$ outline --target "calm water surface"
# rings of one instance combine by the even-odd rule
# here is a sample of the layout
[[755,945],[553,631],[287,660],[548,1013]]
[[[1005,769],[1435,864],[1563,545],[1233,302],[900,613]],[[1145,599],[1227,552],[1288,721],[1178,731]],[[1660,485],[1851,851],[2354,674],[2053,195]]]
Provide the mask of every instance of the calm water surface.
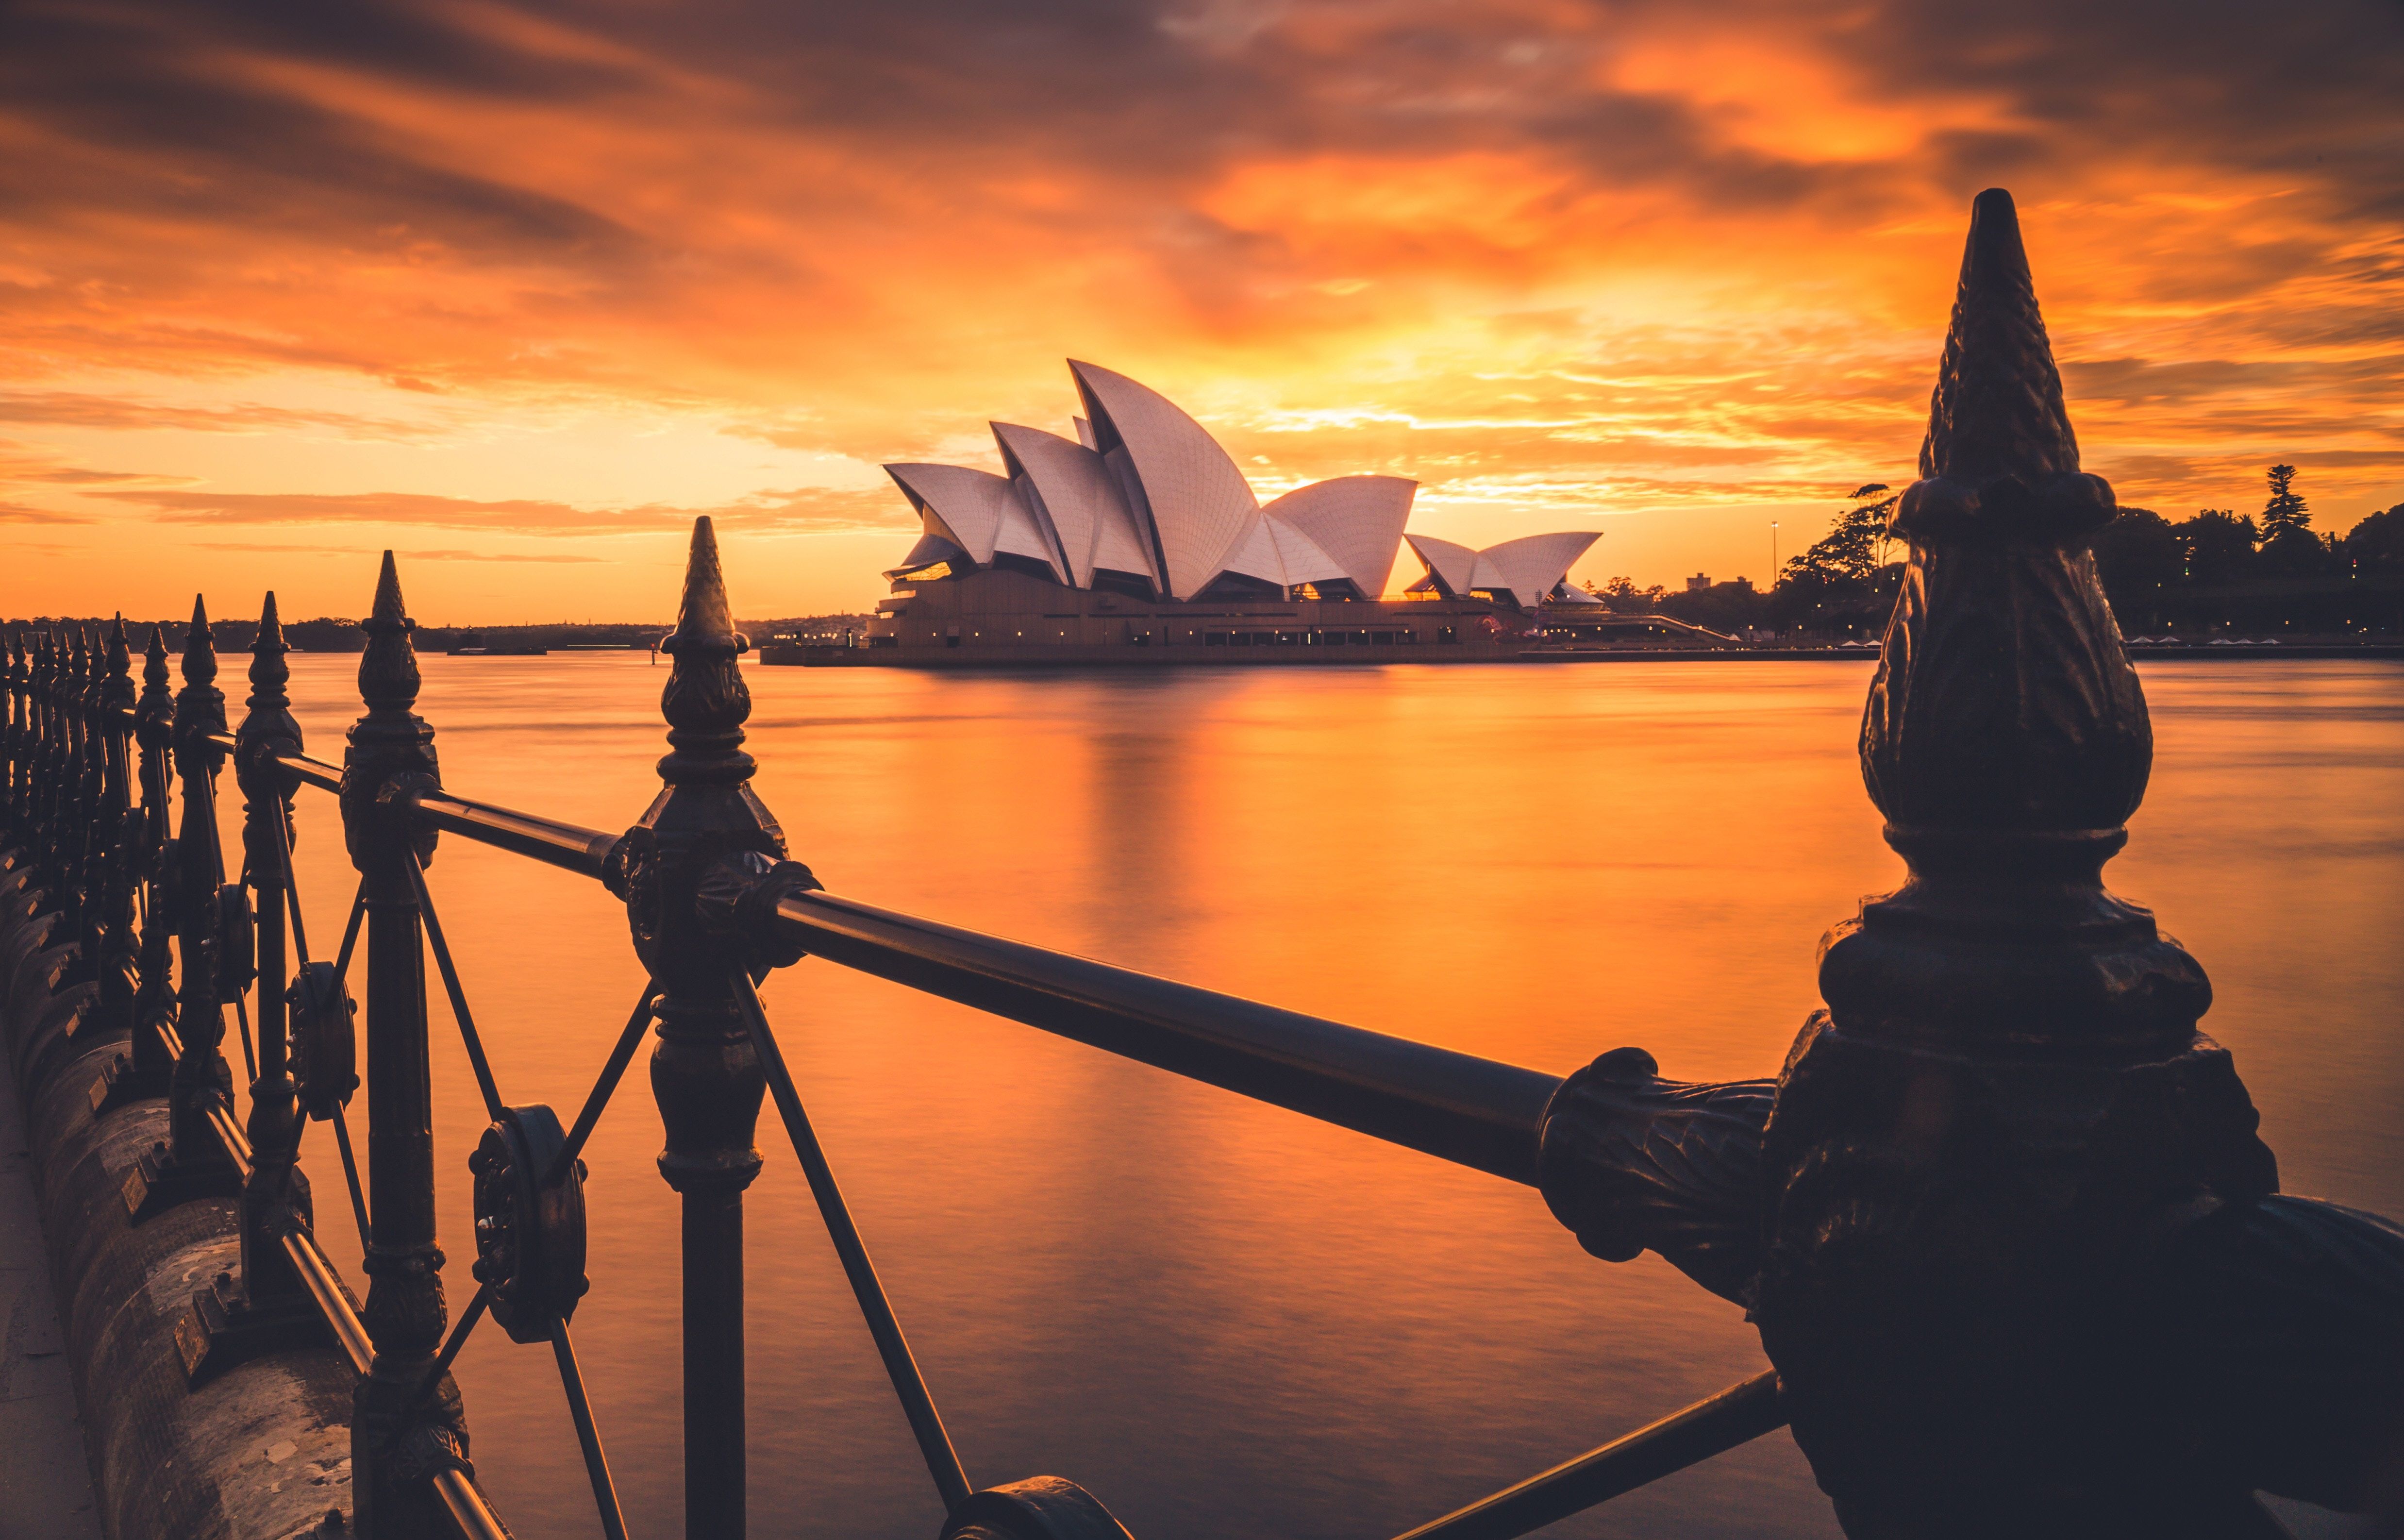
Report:
[[[1868,665],[1853,663],[1176,673],[1124,678],[945,678],[901,672],[752,668],[757,786],[801,857],[838,893],[1558,1073],[1636,1043],[1681,1079],[1770,1073],[1809,1010],[1820,931],[1900,875],[1860,786],[1852,750]],[[804,962],[766,989],[789,1059],[974,1481],[1065,1474],[1099,1494],[1141,1540],[1386,1536],[1759,1370],[1765,1362],[1741,1316],[1651,1256],[1615,1267],[1586,1257],[1533,1193],[822,963]],[[2292,1190],[2396,1213],[2404,1203],[2404,669],[2389,664],[2148,665],[2159,750],[2152,792],[2111,878],[2197,952],[2219,991],[2207,1027],[2236,1052]],[[748,1211],[752,1533],[925,1539],[937,1506],[772,1111]],[[445,837],[430,878],[506,1097],[573,1113],[642,985],[618,908],[599,886]],[[641,654],[426,660],[423,701],[452,788],[601,828],[629,824],[656,790],[661,679]],[[593,1289],[575,1327],[635,1534],[680,1532],[677,1225],[647,1082],[632,1073],[590,1148]],[[480,1476],[524,1536],[598,1534],[550,1355],[482,1327],[459,1363]],[[1782,1433],[1557,1528],[1561,1536],[1836,1536],[1804,1463]],[[433,1072],[454,1308],[471,1289],[466,1155],[482,1123],[469,1069],[438,1002]],[[314,938],[329,946],[353,887],[329,797],[302,793],[300,869]],[[300,656],[293,685],[311,749],[331,759],[356,710],[352,658]],[[329,1139],[309,1141],[328,1247],[361,1282]]]

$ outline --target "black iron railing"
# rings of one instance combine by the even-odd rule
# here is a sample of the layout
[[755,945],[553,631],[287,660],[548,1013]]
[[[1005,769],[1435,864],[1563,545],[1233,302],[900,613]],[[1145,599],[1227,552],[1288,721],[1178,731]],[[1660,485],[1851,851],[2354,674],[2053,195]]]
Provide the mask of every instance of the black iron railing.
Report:
[[[138,694],[121,621],[100,647],[79,635],[12,637],[7,665],[9,828],[38,832],[39,861],[79,874],[72,915],[112,987],[91,1030],[119,1018],[132,1036],[95,1100],[165,1094],[175,1113],[168,1143],[143,1163],[133,1207],[146,1213],[204,1191],[241,1194],[243,1268],[198,1314],[230,1353],[329,1333],[363,1379],[354,1438],[355,1528],[377,1535],[420,1533],[438,1509],[468,1534],[501,1533],[460,1457],[463,1418],[448,1369],[469,1334],[488,1316],[520,1341],[551,1343],[606,1533],[626,1533],[568,1324],[584,1289],[581,1149],[648,1031],[656,1029],[671,1182],[683,1159],[688,1534],[731,1536],[744,1531],[740,1193],[758,1168],[749,1132],[764,1092],[775,1103],[946,1513],[992,1533],[1040,1535],[1117,1531],[1089,1497],[1056,1480],[976,1492],[955,1450],[784,1061],[753,981],[808,954],[1525,1184],[1537,1183],[1544,1119],[1560,1079],[870,906],[819,890],[749,791],[740,724],[748,711],[712,531],[698,523],[664,700],[672,747],[651,812],[622,836],[462,797],[440,787],[430,729],[413,714],[417,676],[396,569],[387,554],[360,666],[365,710],[342,765],[309,756],[289,713],[281,627],[270,595],[252,650],[246,715],[229,734],[206,612],[197,605],[171,699],[164,635],[153,628]],[[449,949],[425,862],[438,833],[464,838],[602,882],[625,902],[650,979],[573,1122],[504,1098]],[[1516,1535],[1779,1426],[1774,1376],[1763,1376],[1414,1534]],[[426,958],[460,1033],[490,1127],[474,1153],[478,1287],[450,1322],[436,1289]],[[291,861],[292,797],[305,791],[336,795],[359,885],[330,961],[314,957]],[[356,1309],[290,1189],[306,1121],[330,1122],[370,1280],[366,1306]],[[239,880],[216,840],[215,795],[229,763],[245,796]],[[231,1011],[244,1060],[248,1115],[239,1118],[223,1061]],[[362,1072],[371,1103],[362,1162],[345,1113]],[[180,835],[167,838],[169,786],[181,787]],[[350,984],[363,974],[364,1055]],[[395,1474],[432,1464],[422,1492]]]

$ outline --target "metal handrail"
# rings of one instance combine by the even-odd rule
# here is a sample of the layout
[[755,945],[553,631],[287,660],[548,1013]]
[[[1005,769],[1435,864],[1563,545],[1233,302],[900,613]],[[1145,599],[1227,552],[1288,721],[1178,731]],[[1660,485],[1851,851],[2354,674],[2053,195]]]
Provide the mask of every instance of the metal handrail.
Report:
[[1383,1140],[1530,1185],[1535,1184],[1544,1113],[1561,1083],[1558,1077],[897,913],[815,890],[787,896],[776,916],[816,956]]
[[490,804],[468,800],[440,791],[429,789],[412,792],[405,799],[412,809],[432,827],[595,879],[602,877],[609,854],[621,836]]
[[[776,913],[812,955],[1316,1118],[1522,1183],[1534,1185],[1543,1116],[1560,1077],[1363,1029],[817,891],[786,897]],[[429,788],[410,793],[404,804],[432,827],[598,880],[621,836]],[[309,784],[339,786],[339,768],[289,752],[275,761]]]
[[1510,1540],[1717,1455],[1783,1426],[1788,1421],[1775,1370],[1766,1371],[1655,1422],[1402,1535],[1397,1540]]
[[310,1230],[295,1228],[283,1234],[281,1245],[356,1373],[364,1378],[372,1365],[372,1346],[368,1331],[339,1281],[339,1277]]
[[444,1471],[434,1478],[434,1488],[467,1540],[511,1540],[510,1533],[493,1512],[472,1481],[462,1472],[453,1469]]

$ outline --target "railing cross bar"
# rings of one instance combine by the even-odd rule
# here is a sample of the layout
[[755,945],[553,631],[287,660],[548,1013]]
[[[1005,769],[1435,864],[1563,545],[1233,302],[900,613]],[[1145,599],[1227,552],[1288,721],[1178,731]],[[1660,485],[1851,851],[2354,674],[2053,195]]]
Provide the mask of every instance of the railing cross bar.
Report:
[[1701,1462],[1783,1426],[1786,1421],[1775,1371],[1766,1371],[1674,1414],[1402,1535],[1397,1540],[1511,1540]]
[[404,864],[423,918],[426,933],[488,1114],[494,1122],[501,1119],[506,1110],[466,998],[426,881],[421,861],[413,856]]
[[363,1253],[372,1245],[372,1231],[370,1214],[343,1109],[337,1103],[331,1119]]
[[628,1540],[623,1517],[578,1362],[567,1321],[555,1319],[549,1329],[551,1342],[607,1540]]
[[648,986],[636,1004],[567,1135],[565,1143],[541,1178],[542,1185],[555,1184],[568,1175],[641,1043],[644,1032],[652,1018],[652,994]]
[[856,1298],[946,1511],[957,1508],[972,1490],[801,1101],[768,1022],[759,994],[748,976],[739,972],[733,975],[734,998],[761,1059],[770,1089]]

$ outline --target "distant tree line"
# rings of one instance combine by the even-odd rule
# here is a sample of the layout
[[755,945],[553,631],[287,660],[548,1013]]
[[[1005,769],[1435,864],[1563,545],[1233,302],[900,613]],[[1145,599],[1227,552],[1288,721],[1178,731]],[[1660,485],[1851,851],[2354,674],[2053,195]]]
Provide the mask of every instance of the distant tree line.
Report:
[[[2293,466],[2269,467],[2267,498],[2258,515],[2208,508],[2176,523],[2148,509],[2124,506],[2093,539],[2098,573],[2124,634],[2311,634],[2404,632],[2404,503],[2369,515],[2342,537],[2315,531]],[[1718,630],[1762,629],[1830,637],[1873,637],[1884,627],[1902,579],[1902,547],[1888,535],[1887,523],[1900,494],[1873,483],[1854,490],[1827,535],[1784,565],[1774,588],[1766,593],[1742,581],[1680,592],[1637,587],[1624,576],[1589,590],[1617,612],[1656,612]]]
[[[672,627],[663,623],[552,623],[509,625],[466,626],[419,625],[412,633],[413,645],[422,653],[444,652],[460,646],[483,646],[496,651],[590,648],[649,649]],[[356,653],[364,650],[365,635],[355,619],[320,617],[283,623],[287,644],[302,652]],[[775,636],[853,628],[864,630],[870,617],[862,613],[737,622],[737,626],[758,645]],[[247,652],[257,634],[256,618],[212,620],[209,634],[220,654]],[[1,623],[14,629],[56,629],[77,625],[105,629],[114,617],[44,617],[12,619]],[[161,622],[169,649],[180,653],[186,640],[188,619]],[[146,644],[154,622],[128,620],[128,631],[137,654]]]

